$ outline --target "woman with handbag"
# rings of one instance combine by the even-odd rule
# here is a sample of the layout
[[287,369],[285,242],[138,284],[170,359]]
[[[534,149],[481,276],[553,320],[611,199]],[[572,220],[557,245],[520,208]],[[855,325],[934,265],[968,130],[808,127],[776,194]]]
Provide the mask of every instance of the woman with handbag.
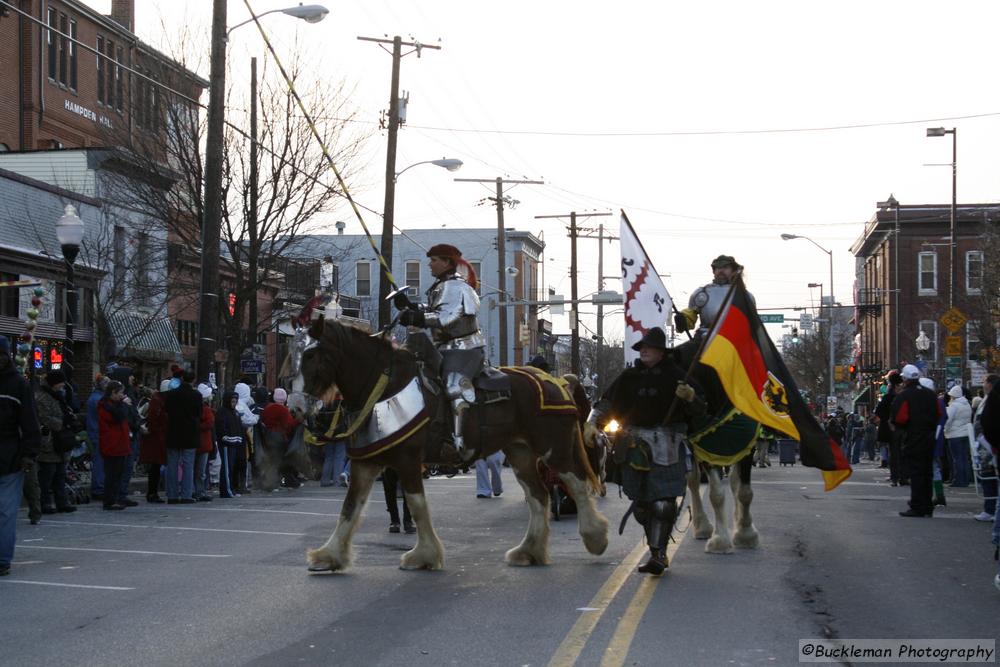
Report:
[[66,456],[75,446],[77,441],[74,428],[75,419],[66,402],[64,391],[66,380],[65,374],[60,370],[53,370],[45,375],[44,383],[40,385],[35,394],[36,408],[42,436],[40,452],[37,460],[39,484],[41,489],[42,514],[66,513],[75,512],[77,508],[70,503],[66,494]]

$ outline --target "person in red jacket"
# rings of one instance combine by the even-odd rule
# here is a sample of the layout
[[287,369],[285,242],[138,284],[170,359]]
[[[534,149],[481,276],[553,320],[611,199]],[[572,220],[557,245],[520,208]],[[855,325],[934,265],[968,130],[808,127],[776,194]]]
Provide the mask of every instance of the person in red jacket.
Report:
[[140,449],[138,463],[147,465],[147,503],[164,503],[163,499],[158,495],[161,477],[160,473],[161,469],[166,463],[166,453],[165,436],[167,428],[167,419],[164,404],[164,394],[169,390],[170,380],[165,379],[161,383],[158,392],[154,393],[147,404],[145,428],[140,440]]
[[[105,483],[107,489],[116,489],[120,484],[127,458],[131,452],[131,437],[128,420],[130,400],[125,396],[123,383],[112,381],[106,387],[103,398],[98,404],[99,444],[105,467]],[[106,493],[103,502],[103,510],[122,510],[126,508],[112,493]]]
[[273,402],[265,407],[260,416],[260,422],[263,426],[266,448],[270,453],[272,465],[277,464],[282,478],[282,485],[289,488],[297,488],[301,485],[299,481],[296,467],[287,455],[287,447],[300,423],[299,420],[295,419],[286,405],[287,397],[287,392],[279,387],[273,391]]

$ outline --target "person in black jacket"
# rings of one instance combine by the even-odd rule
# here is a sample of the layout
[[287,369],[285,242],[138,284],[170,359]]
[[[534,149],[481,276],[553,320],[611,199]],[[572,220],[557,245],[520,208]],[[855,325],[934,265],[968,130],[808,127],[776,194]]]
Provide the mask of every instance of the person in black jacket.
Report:
[[599,430],[613,418],[622,426],[616,436],[616,461],[621,467],[622,489],[633,502],[630,510],[645,530],[650,552],[649,560],[637,570],[659,577],[667,567],[666,547],[677,516],[677,499],[685,493],[688,454],[685,438],[694,419],[705,414],[706,403],[698,388],[686,383],[684,370],[676,363],[673,350],[667,350],[664,330],[653,326],[633,348],[641,353],[634,367],[626,368],[614,381],[593,408],[584,427],[585,441],[593,443]]
[[[203,397],[192,385],[196,377],[193,371],[184,371],[180,387],[164,394],[164,405],[167,416],[167,433],[166,446],[167,450],[166,485],[168,504],[188,504],[196,502],[193,497],[193,474],[196,451],[200,443],[200,431]],[[178,489],[178,467],[183,467],[182,480]]]
[[936,427],[943,414],[935,392],[919,384],[920,373],[916,366],[906,364],[901,372],[905,385],[893,402],[891,412],[892,422],[902,434],[901,447],[903,462],[910,480],[911,490],[910,509],[899,513],[904,517],[931,517],[933,512],[932,490],[933,460]]
[[882,467],[886,467],[885,459],[888,454],[888,465],[890,473],[888,480],[894,487],[900,483],[900,456],[898,435],[893,429],[891,423],[891,408],[896,396],[902,389],[902,379],[898,371],[894,370],[886,375],[887,390],[880,400],[875,410],[875,415],[878,419],[877,438],[883,458]]
[[16,519],[21,500],[25,466],[37,456],[40,445],[40,432],[35,411],[33,394],[27,382],[14,366],[10,356],[10,339],[4,334],[0,334],[0,576],[9,575],[16,539]]
[[222,403],[216,414],[216,438],[221,460],[221,466],[219,474],[219,494],[221,498],[239,497],[235,486],[236,478],[236,469],[239,449],[245,447],[246,431],[242,423],[241,417],[236,409],[239,397],[235,390],[224,393]]

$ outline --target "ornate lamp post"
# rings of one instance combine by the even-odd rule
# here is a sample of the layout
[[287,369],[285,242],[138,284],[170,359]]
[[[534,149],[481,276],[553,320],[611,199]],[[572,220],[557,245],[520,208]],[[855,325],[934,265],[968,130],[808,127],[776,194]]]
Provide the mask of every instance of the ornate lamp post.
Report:
[[63,347],[63,357],[64,371],[70,386],[76,388],[73,381],[74,361],[73,356],[74,352],[73,347],[74,327],[78,306],[74,266],[83,238],[85,229],[84,224],[77,214],[75,208],[71,205],[67,205],[63,214],[56,224],[56,236],[61,248],[66,265],[65,298],[65,339]]

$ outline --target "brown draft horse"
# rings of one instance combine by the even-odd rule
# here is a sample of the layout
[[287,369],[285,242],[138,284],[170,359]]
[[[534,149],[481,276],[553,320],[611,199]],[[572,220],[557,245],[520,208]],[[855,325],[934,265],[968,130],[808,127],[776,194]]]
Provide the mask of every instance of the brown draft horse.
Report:
[[[589,553],[602,554],[607,546],[608,520],[598,512],[590,492],[600,485],[588,463],[575,415],[538,415],[538,397],[530,379],[511,374],[511,399],[470,409],[463,428],[467,447],[475,447],[475,459],[503,449],[525,494],[530,516],[527,531],[520,544],[506,552],[505,561],[512,566],[548,564],[548,491],[539,476],[536,463],[540,459],[559,474],[579,508],[579,532]],[[353,459],[349,486],[336,529],[323,547],[306,552],[310,571],[338,571],[350,565],[352,559],[351,542],[376,476],[387,466],[397,471],[417,528],[417,545],[401,556],[401,569],[441,569],[444,564],[444,548],[434,529],[423,488],[422,465],[426,453],[441,450],[430,424],[420,427],[400,443],[369,458]],[[344,409],[357,412],[366,403],[383,371],[389,368],[389,379],[382,396],[387,399],[406,388],[418,374],[418,359],[409,349],[396,347],[380,336],[374,337],[354,327],[331,320],[316,319],[307,332],[311,341],[292,368],[298,370],[298,383],[310,404],[336,386],[342,396]],[[423,387],[423,396],[429,415],[435,415],[440,398]]]

